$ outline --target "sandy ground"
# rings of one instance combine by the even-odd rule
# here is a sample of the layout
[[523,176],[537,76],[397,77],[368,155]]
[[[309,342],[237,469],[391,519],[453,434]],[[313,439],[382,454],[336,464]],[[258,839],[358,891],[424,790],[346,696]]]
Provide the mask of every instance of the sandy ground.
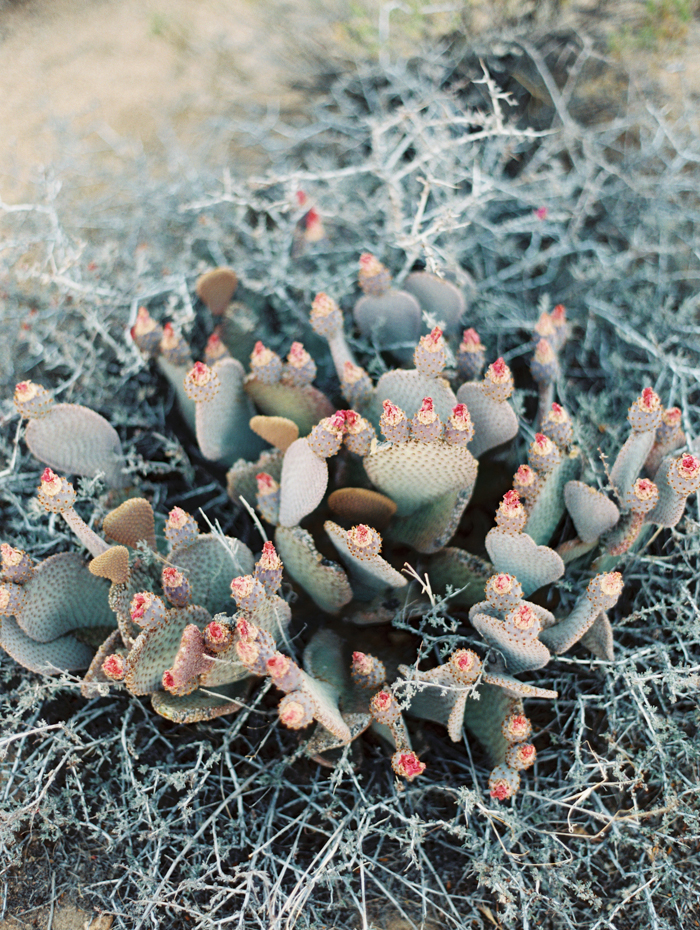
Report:
[[[349,62],[358,57],[414,53],[420,39],[437,36],[459,24],[480,31],[518,20],[509,1],[434,4],[427,14],[424,3],[413,0],[387,17],[387,5],[375,0],[296,0],[200,0],[26,0],[0,0],[0,62],[3,76],[0,97],[0,198],[15,203],[27,195],[31,180],[67,154],[66,146],[76,144],[83,158],[83,170],[108,168],[133,159],[143,150],[164,157],[174,138],[184,147],[200,145],[208,121],[268,112],[303,118],[306,97],[298,85],[311,78],[315,61]],[[688,102],[700,112],[700,23],[674,24],[652,23],[661,35],[642,51],[634,34],[645,22],[645,3],[582,1],[561,6],[564,20],[611,35],[611,50],[644,81],[655,84],[657,105],[679,111]],[[53,930],[109,930],[111,918],[83,910],[60,898],[52,904],[48,896],[44,907],[28,911],[13,904],[0,922],[0,930],[18,930],[29,927]],[[261,167],[261,152],[237,150],[239,164]],[[224,149],[208,153],[223,161],[231,154]],[[521,16],[534,8],[525,2],[518,4]]]
[[[366,49],[372,54],[373,35],[377,35],[378,5],[370,2],[366,11],[353,0],[201,0],[28,0],[22,3],[0,0],[0,60],[4,68],[0,98],[0,193],[5,201],[16,201],[33,175],[64,153],[65,139],[82,139],[81,148],[96,159],[134,158],[142,148],[153,154],[165,153],[175,139],[193,148],[210,120],[258,114],[265,108],[273,120],[276,113],[299,115],[304,107],[304,91],[295,86],[311,78],[314,60],[353,59]],[[407,17],[417,38],[424,30],[444,31],[457,23],[454,13],[417,14]],[[400,29],[402,16],[396,13],[390,25]],[[257,163],[255,152],[242,159]],[[225,159],[227,152],[210,154]]]
[[[468,0],[429,4],[421,0],[392,4],[377,0],[112,0],[0,0],[0,63],[3,77],[0,98],[0,197],[12,203],[24,197],[28,182],[77,143],[79,155],[103,166],[136,157],[142,149],[163,158],[175,140],[189,149],[204,138],[208,121],[249,115],[258,121],[263,108],[274,123],[275,113],[301,118],[306,104],[302,84],[313,75],[315,61],[350,62],[358,57],[413,55],[420,43],[460,27],[471,33],[527,22],[539,27],[564,22],[610,38],[610,50],[646,82],[654,80],[663,95],[674,99],[700,93],[700,23],[650,19],[646,0],[492,0]],[[238,162],[260,168],[261,152],[236,150]],[[226,161],[232,151],[210,151],[211,158]],[[656,48],[639,47],[642,35]]]

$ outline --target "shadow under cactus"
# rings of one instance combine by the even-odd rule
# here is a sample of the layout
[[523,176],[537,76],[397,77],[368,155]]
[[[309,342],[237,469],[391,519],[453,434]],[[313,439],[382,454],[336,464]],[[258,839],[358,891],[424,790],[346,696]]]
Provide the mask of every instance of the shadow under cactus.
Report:
[[[356,406],[407,349],[399,335],[388,354],[379,327],[352,336],[348,349],[372,377],[350,370],[347,380],[343,345],[318,340],[306,321],[314,294],[355,295],[356,256],[371,248],[394,271],[399,295],[419,262],[432,271],[452,271],[465,300],[465,357],[481,346],[515,373],[514,411],[527,426],[515,454],[491,451],[476,491],[486,495],[458,533],[483,541],[500,579],[499,551],[520,533],[521,501],[505,498],[498,531],[486,525],[513,476],[525,505],[533,474],[520,469],[524,439],[552,471],[562,467],[548,387],[574,418],[587,482],[595,475],[600,490],[579,487],[580,474],[562,475],[531,539],[541,547],[560,526],[560,557],[571,562],[554,600],[527,608],[505,601],[473,612],[474,628],[507,657],[500,615],[516,638],[541,625],[547,611],[579,619],[589,636],[607,604],[596,589],[580,601],[595,540],[619,527],[612,506],[634,516],[631,469],[612,464],[620,447],[643,462],[659,434],[627,444],[626,407],[650,384],[669,410],[680,407],[687,440],[694,441],[698,378],[697,235],[693,212],[676,204],[698,150],[641,116],[584,129],[560,109],[554,132],[539,136],[507,123],[507,105],[488,75],[475,73],[491,109],[472,110],[474,84],[459,94],[444,87],[455,66],[438,61],[421,68],[344,79],[318,117],[321,143],[296,148],[308,165],[251,185],[200,179],[194,187],[151,189],[150,258],[132,290],[132,270],[110,264],[104,285],[90,278],[89,262],[108,259],[110,235],[81,254],[60,222],[59,266],[39,263],[21,287],[50,286],[72,342],[55,338],[53,309],[44,304],[18,352],[13,381],[30,379],[103,413],[121,437],[124,470],[146,488],[157,514],[201,500],[206,517],[259,552],[262,542],[225,497],[222,465],[232,465],[224,444],[216,466],[192,441],[206,426],[172,383],[191,428],[179,427],[162,380],[156,383],[122,332],[140,305],[175,324],[169,349],[178,353],[177,332],[194,328],[195,358],[213,322],[193,298],[200,254],[211,264],[233,264],[255,307],[267,353],[302,342],[318,366],[317,389],[339,400],[339,381]],[[482,791],[490,764],[476,742],[454,745],[434,723],[409,723],[413,748],[428,768],[407,784],[393,781],[380,739],[367,735],[347,744],[333,773],[304,758],[302,743],[270,720],[279,697],[263,686],[236,716],[177,727],[123,693],[65,706],[65,682],[22,676],[5,664],[5,856],[17,864],[31,835],[42,835],[64,850],[87,841],[100,851],[86,887],[123,927],[379,925],[388,906],[411,920],[465,928],[490,913],[504,926],[632,927],[644,919],[671,927],[693,915],[698,889],[688,865],[696,841],[697,547],[695,502],[651,543],[622,552],[625,590],[610,616],[617,635],[613,662],[603,620],[588,647],[553,661],[536,681],[559,698],[534,706],[531,716],[539,760],[513,801],[501,806]],[[389,602],[395,653],[421,635],[421,672],[408,670],[397,698],[420,702],[422,678],[447,679],[446,658],[458,649],[482,649],[457,596],[447,597],[433,576],[479,578],[472,544],[430,573],[430,594],[412,580],[410,597],[426,599],[415,614]],[[70,549],[69,533],[28,506],[41,470],[25,450],[8,406],[2,502],[5,536],[37,559]],[[285,497],[284,464],[261,491],[280,483],[280,538],[300,563],[323,568],[369,537],[350,540],[329,525],[339,556],[322,546],[317,561],[298,523],[320,501]],[[394,460],[367,468],[375,484],[398,507],[386,520],[407,521],[432,498],[420,489],[401,499]],[[349,435],[344,422],[311,440],[293,438],[288,425],[273,424],[291,462],[301,447],[305,468],[319,468],[311,441],[326,449]],[[417,392],[408,414],[421,438],[395,438],[394,444],[426,443],[437,406],[437,389]],[[548,302],[566,305],[571,334],[564,346],[548,342]],[[77,512],[103,514],[109,507],[88,475],[78,487]],[[401,430],[403,404],[374,408],[368,394],[365,418]],[[273,356],[257,351],[257,401],[264,408]],[[488,405],[475,385],[454,398],[490,424]],[[414,303],[394,295],[372,310],[382,324]],[[313,197],[324,228],[309,235],[299,188]],[[398,726],[385,697],[373,706],[377,722]],[[313,641],[303,622],[290,643],[297,656]],[[543,630],[540,644],[559,650],[558,624]],[[526,370],[536,324],[540,330],[532,381]],[[370,647],[352,664],[373,676]],[[641,150],[624,141],[631,126],[645,138]],[[396,546],[421,534],[403,522]],[[16,228],[18,244],[42,231],[39,227]],[[616,503],[604,493],[608,474],[620,493]],[[433,332],[437,313],[427,310],[420,324]],[[255,471],[236,476],[255,494]],[[508,378],[501,364],[490,375],[494,386]],[[329,597],[343,598],[335,569]],[[424,716],[450,724],[442,707]],[[182,275],[160,276],[165,260]],[[537,482],[546,471],[530,461]]]

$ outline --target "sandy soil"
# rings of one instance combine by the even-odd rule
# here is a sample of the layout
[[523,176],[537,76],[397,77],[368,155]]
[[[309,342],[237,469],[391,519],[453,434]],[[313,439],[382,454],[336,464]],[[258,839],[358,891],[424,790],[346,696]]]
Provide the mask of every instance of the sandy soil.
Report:
[[[207,121],[257,114],[266,107],[273,123],[276,112],[302,119],[305,100],[300,84],[310,79],[316,61],[349,61],[360,56],[383,54],[393,56],[414,53],[418,42],[460,26],[474,32],[512,25],[527,15],[542,26],[548,6],[559,8],[558,20],[611,37],[610,48],[647,82],[653,77],[662,91],[673,99],[700,92],[700,57],[693,53],[700,41],[700,23],[649,23],[642,0],[582,0],[560,3],[470,0],[443,5],[448,12],[423,12],[426,2],[411,0],[389,14],[381,0],[201,0],[17,0],[0,0],[0,60],[3,66],[3,92],[0,96],[0,197],[14,203],[26,192],[27,182],[76,144],[81,155],[109,167],[110,161],[135,158],[142,149],[163,158],[175,140],[190,149],[205,136]],[[260,167],[261,153],[237,149],[236,157],[244,165]],[[658,32],[658,48],[640,50],[638,36],[651,28],[652,40]],[[211,157],[224,162],[231,151],[211,151]]]

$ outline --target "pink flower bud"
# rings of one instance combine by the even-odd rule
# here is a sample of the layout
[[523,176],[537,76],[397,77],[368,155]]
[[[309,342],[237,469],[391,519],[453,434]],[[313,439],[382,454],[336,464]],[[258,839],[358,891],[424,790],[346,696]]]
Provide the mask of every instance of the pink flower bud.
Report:
[[350,404],[354,406],[363,404],[368,400],[371,395],[373,390],[372,383],[366,371],[359,366],[355,365],[349,360],[344,363],[341,379],[341,387],[344,396]]
[[106,657],[102,665],[102,670],[105,675],[112,680],[119,681],[124,679],[126,672],[126,661],[123,655],[118,654],[114,654]]
[[636,481],[625,497],[623,503],[623,510],[630,510],[634,513],[641,514],[646,514],[655,506],[659,498],[659,491],[657,485],[648,479],[642,478]]
[[453,653],[449,660],[448,667],[452,677],[459,683],[463,685],[467,685],[476,681],[481,671],[482,666],[482,662],[480,658],[474,651],[466,649],[461,649]]
[[469,328],[463,331],[462,341],[458,349],[463,352],[480,352],[484,351],[484,347],[477,332],[474,328]]
[[680,456],[674,463],[669,472],[668,478],[669,482],[674,489],[680,493],[687,494],[697,490],[700,483],[700,458],[688,453]]
[[436,326],[428,335],[421,337],[414,353],[414,363],[417,370],[428,377],[435,377],[440,374],[446,363],[446,347],[443,339],[442,330]]
[[540,479],[536,472],[529,465],[520,465],[514,476],[514,488],[517,490],[521,497],[531,501],[536,495],[539,488]]
[[397,702],[393,695],[390,691],[380,691],[372,697],[369,703],[369,712],[380,724],[391,725],[401,716],[401,712]]
[[501,728],[504,738],[510,742],[521,742],[529,738],[532,731],[532,725],[529,719],[523,713],[509,714],[504,720]]
[[20,416],[28,418],[38,419],[46,415],[54,404],[52,395],[42,386],[29,381],[21,381],[15,386],[14,397],[14,402]]
[[551,338],[555,333],[555,326],[549,313],[543,312],[540,316],[534,328],[535,333],[543,340]]
[[164,535],[172,547],[189,545],[196,539],[199,534],[199,530],[196,522],[193,517],[181,508],[175,506],[170,512],[164,528]]
[[389,288],[391,283],[391,277],[386,267],[373,255],[369,253],[364,253],[360,256],[359,263],[359,284],[364,293],[373,295],[377,295],[381,294]]
[[488,367],[482,385],[485,394],[492,399],[498,402],[503,402],[509,398],[512,392],[514,384],[512,374],[509,368],[502,357],[500,357]]
[[258,495],[264,495],[276,493],[279,489],[280,485],[268,473],[258,473],[256,476]]
[[506,764],[512,769],[516,771],[521,771],[530,767],[534,764],[536,757],[536,751],[534,746],[529,743],[517,743],[510,746],[506,752],[505,759]]
[[474,432],[473,424],[466,404],[458,403],[452,410],[448,421],[445,426],[444,439],[452,444],[465,445],[473,438]]
[[236,631],[241,640],[247,641],[251,641],[257,638],[259,631],[256,625],[244,617],[239,617],[236,624]]
[[531,467],[534,467],[540,474],[545,474],[553,469],[561,460],[561,453],[556,444],[544,433],[538,432],[535,437],[529,448],[528,455]]
[[283,691],[288,692],[303,688],[303,675],[299,667],[289,657],[277,652],[267,659],[266,666],[266,671],[272,678],[276,686]]
[[439,351],[443,344],[443,332],[437,325],[428,335],[421,337],[420,342],[429,351]]
[[403,410],[388,400],[383,401],[383,412],[380,419],[380,428],[385,437],[390,441],[396,442],[401,441],[406,441],[409,437],[409,423]]
[[520,783],[519,773],[506,764],[497,765],[489,777],[489,786],[490,796],[495,799],[501,801],[506,800],[514,795],[518,790]]
[[187,605],[190,599],[191,593],[191,586],[189,581],[184,574],[173,567],[165,567],[162,572],[161,579],[165,596],[175,607],[183,607]]
[[607,610],[613,607],[616,603],[624,587],[624,582],[622,576],[619,572],[602,573],[594,577],[587,586],[586,595],[593,605],[601,610]]
[[392,769],[398,776],[403,777],[410,781],[414,778],[420,775],[425,771],[426,765],[420,761],[415,753],[411,751],[399,751],[392,756]]
[[289,351],[287,361],[289,365],[295,368],[301,368],[305,366],[311,358],[309,354],[304,348],[302,343],[298,342],[293,342]]
[[286,382],[299,386],[304,386],[310,384],[314,380],[317,370],[314,362],[310,355],[304,348],[300,342],[293,342],[287,358],[287,367],[284,376]]
[[549,342],[542,338],[537,344],[535,351],[535,359],[540,365],[545,366],[553,365],[556,361],[556,356]]
[[144,628],[149,628],[166,619],[166,608],[164,603],[161,598],[150,592],[138,592],[133,597],[130,606],[130,615],[133,622]]
[[522,531],[527,520],[527,513],[520,501],[520,496],[516,490],[510,490],[504,496],[500,504],[495,518],[497,525],[508,532],[515,533]]
[[207,402],[214,398],[220,389],[221,385],[220,379],[213,369],[198,360],[192,367],[186,376],[183,384],[185,392],[190,399],[197,403]]
[[274,570],[282,567],[282,562],[275,548],[274,544],[270,541],[266,541],[263,546],[262,554],[258,563],[263,570]]
[[311,696],[302,691],[296,690],[288,693],[283,697],[278,706],[279,721],[285,726],[291,729],[300,729],[309,725],[314,720],[314,707]]
[[50,468],[46,467],[41,476],[41,489],[48,497],[53,497],[60,493],[62,485],[62,479],[53,472]]
[[37,496],[39,501],[47,511],[57,513],[64,513],[72,509],[76,496],[73,486],[65,479],[60,477],[47,467],[42,474]]
[[310,320],[312,327],[316,333],[328,339],[340,333],[343,322],[343,317],[337,302],[324,292],[319,292],[314,299],[311,310]]
[[262,341],[257,341],[251,354],[250,359],[251,372],[259,382],[270,385],[279,382],[283,369],[283,365],[281,360],[277,354],[265,347]]
[[221,359],[231,357],[230,353],[218,333],[215,332],[210,335],[205,347],[205,358],[208,364],[212,364]]
[[485,595],[490,604],[496,609],[504,611],[512,609],[522,597],[522,587],[518,581],[514,576],[504,573],[499,573],[490,577],[487,582],[485,588]]
[[421,441],[429,442],[439,439],[442,432],[442,426],[437,413],[434,408],[434,403],[432,397],[426,397],[423,400],[420,408],[411,421],[411,433],[412,437]]
[[233,639],[233,633],[229,627],[216,620],[212,620],[204,629],[204,640],[205,644],[209,650],[215,653],[221,652],[229,647]]
[[0,544],[0,554],[2,561],[2,567],[6,580],[20,584],[24,583],[33,575],[34,569],[33,563],[31,559],[23,550],[13,547],[6,543]]
[[130,331],[131,337],[136,341],[145,336],[159,329],[158,325],[155,320],[151,317],[146,307],[142,306],[138,308],[136,320]]
[[237,605],[242,609],[247,610],[254,610],[262,604],[265,598],[266,594],[263,584],[251,575],[236,577],[230,582],[231,595],[235,600]]
[[633,430],[641,432],[657,429],[662,422],[664,410],[659,397],[651,387],[646,387],[628,411],[628,419]]
[[518,607],[508,614],[508,622],[512,624],[515,629],[525,631],[541,625],[539,618],[532,608],[525,603]]
[[345,428],[345,416],[343,411],[337,411],[332,416],[321,420],[311,431],[306,440],[314,453],[322,458],[328,458],[334,455],[339,451],[342,444]]
[[350,552],[355,557],[363,560],[373,558],[378,555],[381,549],[382,541],[381,535],[374,529],[364,524],[360,524],[347,531],[346,538]]
[[352,656],[351,675],[353,683],[367,689],[374,689],[381,686],[386,679],[386,670],[383,662],[371,655],[358,652],[354,652]]
[[162,335],[159,346],[160,351],[168,362],[180,366],[186,366],[190,361],[190,355],[189,346],[180,333],[176,331],[171,323],[166,323],[163,328]]

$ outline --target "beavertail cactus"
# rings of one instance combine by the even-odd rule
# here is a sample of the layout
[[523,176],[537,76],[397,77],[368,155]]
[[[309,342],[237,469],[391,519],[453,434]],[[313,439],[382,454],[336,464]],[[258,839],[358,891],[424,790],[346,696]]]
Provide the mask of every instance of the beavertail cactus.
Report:
[[[646,386],[629,410],[630,433],[609,469],[595,474],[596,450],[581,451],[576,440],[586,433],[559,401],[567,326],[563,305],[542,314],[524,343],[532,349],[530,390],[519,390],[506,356],[497,356],[464,317],[468,304],[457,286],[425,271],[410,272],[400,290],[376,256],[360,256],[358,298],[352,316],[362,339],[349,343],[341,304],[323,291],[312,302],[309,325],[329,345],[332,369],[303,345],[265,328],[244,305],[231,302],[239,282],[231,268],[215,268],[197,280],[198,312],[218,321],[201,358],[189,345],[202,346],[207,335],[152,318],[146,306],[136,312],[130,339],[168,380],[204,461],[226,467],[231,504],[257,508],[256,529],[239,508],[235,515],[260,557],[240,540],[201,529],[177,498],[166,516],[153,513],[147,484],[106,513],[101,535],[82,518],[76,492],[64,474],[102,475],[113,490],[125,488],[127,467],[119,436],[103,417],[79,405],[54,403],[49,390],[25,380],[16,385],[15,400],[32,454],[46,464],[37,497],[41,507],[65,521],[92,558],[88,565],[78,553],[62,553],[39,563],[7,541],[1,545],[0,645],[34,672],[89,668],[82,687],[88,697],[110,687],[149,697],[156,711],[175,722],[192,722],[234,712],[260,677],[282,692],[277,711],[281,725],[298,733],[307,755],[325,765],[369,728],[388,744],[393,772],[408,781],[431,772],[411,746],[412,718],[433,720],[457,743],[467,731],[483,745],[492,768],[488,790],[495,801],[512,798],[536,757],[537,736],[522,702],[558,697],[542,683],[541,670],[571,648],[585,648],[604,661],[614,661],[614,626],[626,563],[658,527],[676,526],[689,496],[700,488],[700,458],[683,450],[682,413]],[[408,626],[424,610],[436,611],[445,597],[456,612],[450,655],[419,652],[416,638],[389,625]],[[295,243],[306,246],[325,234],[318,214],[310,207],[300,217]],[[404,364],[370,378],[380,360],[360,355],[367,344]],[[85,642],[87,631],[103,640],[95,656]]]

